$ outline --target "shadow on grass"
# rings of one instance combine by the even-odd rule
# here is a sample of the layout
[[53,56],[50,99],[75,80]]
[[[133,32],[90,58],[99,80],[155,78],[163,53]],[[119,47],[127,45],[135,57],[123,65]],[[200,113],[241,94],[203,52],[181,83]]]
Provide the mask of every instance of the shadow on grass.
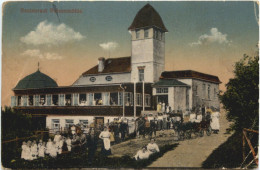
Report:
[[13,161],[7,164],[3,164],[4,167],[15,169],[19,168],[27,168],[31,169],[40,168],[88,168],[86,167],[95,168],[95,167],[102,168],[142,168],[146,167],[152,163],[154,161],[165,154],[167,152],[174,149],[179,145],[177,144],[172,144],[170,145],[166,145],[160,148],[160,152],[154,154],[149,157],[149,159],[137,161],[131,157],[129,156],[125,156],[117,158],[112,157],[112,158],[107,157],[103,157],[101,153],[97,152],[95,156],[91,166],[89,165],[88,164],[88,158],[87,151],[83,151],[80,153],[69,153],[64,155],[60,155],[59,154],[57,158],[52,158],[48,156],[44,158],[31,161],[26,161],[19,159]]
[[[221,167],[230,168],[236,168],[240,167],[242,162],[243,162],[242,153],[242,133],[235,132],[232,136],[230,136],[226,142],[225,142],[212,152],[210,156],[203,162],[202,167],[203,168],[223,168]],[[255,137],[252,138],[253,145],[254,147],[258,140],[258,135],[257,138]],[[246,162],[246,163],[250,162],[248,161],[253,159],[253,158],[250,154]],[[249,151],[249,149],[247,145],[246,148],[246,156]]]

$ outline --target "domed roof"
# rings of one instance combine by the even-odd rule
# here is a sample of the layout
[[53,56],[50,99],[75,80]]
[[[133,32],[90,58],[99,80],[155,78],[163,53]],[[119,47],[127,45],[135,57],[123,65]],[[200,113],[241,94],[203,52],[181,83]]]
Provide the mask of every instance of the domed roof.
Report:
[[39,70],[27,76],[18,82],[18,83],[14,89],[14,90],[29,89],[39,88],[54,87],[58,87],[57,83],[51,78],[48,76],[42,73]]
[[165,26],[160,16],[156,10],[149,4],[146,4],[143,8],[139,10],[139,11],[135,17],[131,25],[131,26],[127,29],[132,30],[140,28],[155,26],[161,29],[162,29],[162,31],[168,32],[168,31]]

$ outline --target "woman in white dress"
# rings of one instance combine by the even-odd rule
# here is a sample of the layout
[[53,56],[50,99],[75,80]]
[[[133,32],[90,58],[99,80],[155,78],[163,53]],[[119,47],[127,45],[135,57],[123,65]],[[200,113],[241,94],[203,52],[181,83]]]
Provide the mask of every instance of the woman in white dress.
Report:
[[155,143],[155,139],[152,138],[150,142],[147,146],[147,151],[148,149],[149,154],[154,154],[152,153],[160,152],[158,145]]
[[134,157],[136,160],[148,159],[150,154],[149,151],[148,151],[146,146],[143,146],[141,150],[140,149]]
[[220,128],[219,121],[220,115],[219,110],[218,110],[214,108],[212,113],[211,116],[211,126],[213,133],[216,133],[217,134]]
[[50,153],[52,149],[52,144],[53,144],[51,139],[50,137],[46,145],[46,152],[44,153],[49,154],[50,154]]
[[66,140],[68,151],[71,151],[71,140],[68,136]]
[[60,139],[58,143],[58,154],[61,154],[62,152],[62,147],[64,142],[63,137],[60,137]]
[[36,141],[34,140],[32,144],[31,149],[32,159],[34,159],[32,160],[37,159],[38,155],[38,149]]
[[21,159],[26,159],[26,146],[27,148],[26,142],[23,142],[21,147],[22,149],[21,155]]
[[42,142],[42,140],[40,140],[38,146],[38,156],[40,157],[44,157],[45,155],[45,143]]
[[102,151],[105,156],[110,155],[111,153],[110,142],[110,138],[111,134],[106,126],[105,128],[104,126],[104,131],[101,132],[99,136],[99,138],[103,140],[103,144]]
[[25,154],[26,152],[25,156],[25,160],[33,160],[32,156],[31,147],[31,143],[32,145],[31,141],[28,141],[27,143],[27,147],[25,149]]
[[57,156],[57,147],[55,146],[57,146],[55,142],[52,142],[51,148],[50,151],[50,156],[54,158]]

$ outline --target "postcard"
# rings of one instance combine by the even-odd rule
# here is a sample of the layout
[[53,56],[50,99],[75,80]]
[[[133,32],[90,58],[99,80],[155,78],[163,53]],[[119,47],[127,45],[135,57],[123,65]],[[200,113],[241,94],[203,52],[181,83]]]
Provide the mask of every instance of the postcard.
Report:
[[258,168],[259,88],[259,2],[253,1],[48,1],[7,1],[2,4],[2,104],[1,119],[2,139],[1,162],[3,168],[19,169],[88,168],[223,168]]

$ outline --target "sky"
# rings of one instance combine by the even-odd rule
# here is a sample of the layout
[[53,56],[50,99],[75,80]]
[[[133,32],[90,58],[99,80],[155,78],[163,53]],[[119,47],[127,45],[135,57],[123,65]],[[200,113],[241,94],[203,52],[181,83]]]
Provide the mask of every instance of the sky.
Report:
[[[59,86],[68,86],[74,83],[81,74],[96,64],[99,57],[111,58],[131,56],[131,36],[128,29],[137,13],[143,6],[147,4],[147,1],[139,2],[132,1],[124,2],[98,2],[92,1],[78,2],[7,2],[3,4],[2,29],[2,106],[9,105],[13,94],[12,90],[21,79],[37,70],[39,61],[41,71],[56,80]],[[242,58],[244,54],[255,55],[259,38],[258,11],[258,7],[256,3],[248,1],[217,1],[219,2],[174,1],[160,2],[151,1],[149,2],[160,15],[165,25],[169,32],[165,34],[165,71],[184,70],[193,70],[218,76],[221,79],[220,90],[225,91],[225,85],[229,79],[233,77],[233,65]],[[53,3],[60,10],[69,10],[76,9],[82,13],[61,13],[57,14],[49,10],[53,7]],[[30,9],[37,10],[48,10],[44,13],[30,12],[23,12]]]

